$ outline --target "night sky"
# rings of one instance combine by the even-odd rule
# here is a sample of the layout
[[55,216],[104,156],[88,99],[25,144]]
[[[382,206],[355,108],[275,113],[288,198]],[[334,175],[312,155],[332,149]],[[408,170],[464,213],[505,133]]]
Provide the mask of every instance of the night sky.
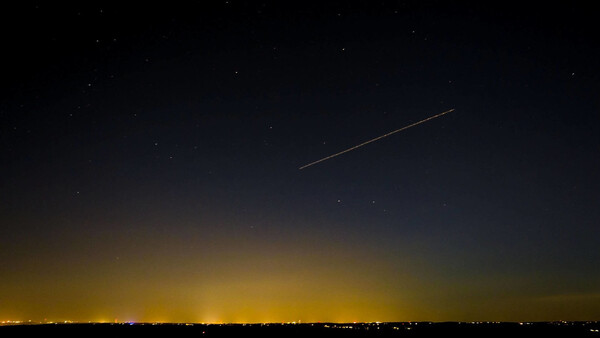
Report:
[[[178,4],[84,2],[79,4],[27,1],[1,8],[2,66],[0,101],[0,320],[230,322],[335,321],[600,320],[600,49],[595,11],[581,4],[549,5],[528,8],[517,2],[452,3],[419,1],[221,1]],[[448,114],[299,171],[303,165],[452,108]]]

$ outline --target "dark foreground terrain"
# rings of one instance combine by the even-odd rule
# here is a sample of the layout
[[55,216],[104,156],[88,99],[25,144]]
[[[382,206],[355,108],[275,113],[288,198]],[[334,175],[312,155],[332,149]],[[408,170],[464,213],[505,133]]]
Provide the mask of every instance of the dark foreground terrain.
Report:
[[446,336],[469,337],[600,337],[600,322],[563,322],[531,323],[420,323],[368,323],[346,324],[319,323],[311,324],[227,324],[222,325],[186,324],[51,324],[0,326],[0,337],[245,337],[370,337],[442,337]]

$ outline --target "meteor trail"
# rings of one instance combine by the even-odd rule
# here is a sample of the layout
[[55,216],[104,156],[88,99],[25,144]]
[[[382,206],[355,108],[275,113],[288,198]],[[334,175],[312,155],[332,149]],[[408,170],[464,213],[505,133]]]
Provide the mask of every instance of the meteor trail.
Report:
[[422,120],[393,131],[362,143],[342,151],[328,156],[300,167],[299,170],[303,169],[324,161],[338,156],[356,149],[370,143],[386,137],[398,132],[405,130],[420,124],[436,118],[451,112],[455,109],[451,109],[444,112],[434,115]]

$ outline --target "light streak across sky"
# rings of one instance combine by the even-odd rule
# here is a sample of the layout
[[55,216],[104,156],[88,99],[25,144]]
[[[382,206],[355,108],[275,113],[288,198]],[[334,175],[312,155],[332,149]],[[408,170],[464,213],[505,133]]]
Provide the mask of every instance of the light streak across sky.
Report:
[[424,119],[401,128],[395,130],[380,136],[364,142],[349,148],[339,152],[310,163],[300,167],[299,170],[301,170],[311,166],[351,151],[368,144],[389,136],[398,132],[403,131],[410,128],[431,120],[444,115],[455,110],[451,109],[435,115],[434,115]]

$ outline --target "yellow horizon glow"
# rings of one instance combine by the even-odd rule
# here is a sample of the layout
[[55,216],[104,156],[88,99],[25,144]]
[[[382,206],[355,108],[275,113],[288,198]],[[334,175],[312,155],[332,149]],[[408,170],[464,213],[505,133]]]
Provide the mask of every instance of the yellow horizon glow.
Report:
[[[470,272],[459,278],[442,271],[432,261],[437,258],[424,255],[417,241],[406,242],[392,255],[372,244],[363,246],[364,238],[345,238],[344,242],[316,234],[291,234],[274,242],[258,238],[211,237],[203,241],[193,241],[180,237],[150,235],[120,238],[123,243],[95,247],[93,252],[83,245],[65,249],[65,256],[38,260],[39,254],[29,261],[20,261],[19,268],[4,276],[1,292],[3,299],[0,317],[14,320],[94,322],[135,322],[239,324],[300,322],[307,323],[327,322],[336,323],[367,322],[450,321],[515,321],[592,320],[595,313],[600,313],[597,298],[584,296],[561,296],[528,294],[526,287],[532,283],[529,278],[491,275],[483,276]],[[118,252],[119,260],[98,253]],[[525,290],[519,295],[506,285]]]

